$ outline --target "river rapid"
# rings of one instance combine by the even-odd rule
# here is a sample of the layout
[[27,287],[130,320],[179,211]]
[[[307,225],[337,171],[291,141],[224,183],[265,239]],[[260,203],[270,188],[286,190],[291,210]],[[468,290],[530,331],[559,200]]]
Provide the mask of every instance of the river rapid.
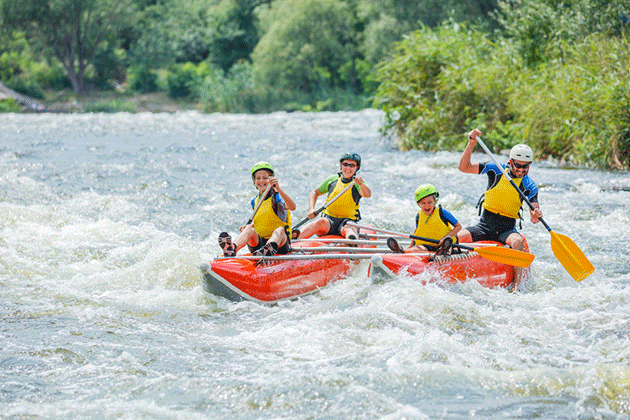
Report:
[[[0,419],[473,419],[630,419],[630,260],[626,234],[630,218],[630,174],[564,166],[552,161],[535,162],[529,173],[540,186],[539,198],[548,225],[573,240],[597,268],[594,274],[578,284],[552,254],[548,230],[525,220],[523,229],[535,258],[531,275],[518,293],[484,289],[474,281],[453,287],[422,283],[421,278],[401,278],[375,285],[366,276],[367,262],[360,263],[350,275],[308,296],[271,307],[249,302],[233,303],[203,292],[198,265],[219,255],[218,234],[225,229],[234,235],[251,214],[249,202],[255,193],[249,170],[256,161],[267,160],[275,166],[281,187],[297,202],[294,221],[305,217],[308,195],[327,175],[337,172],[341,153],[354,150],[363,156],[362,175],[372,188],[372,197],[361,201],[362,221],[388,229],[411,232],[417,210],[412,195],[418,184],[432,182],[441,190],[440,202],[466,226],[477,223],[476,202],[486,186],[486,178],[458,172],[459,153],[400,152],[379,130],[384,115],[376,110],[358,112],[233,115],[186,113],[164,114],[0,115]],[[474,153],[473,161],[487,160],[482,153]]]

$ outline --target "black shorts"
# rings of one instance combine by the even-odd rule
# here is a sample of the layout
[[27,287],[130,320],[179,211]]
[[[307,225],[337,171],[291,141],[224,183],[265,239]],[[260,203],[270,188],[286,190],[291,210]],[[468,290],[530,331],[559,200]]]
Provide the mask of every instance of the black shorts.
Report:
[[321,215],[329,220],[331,225],[329,231],[325,234],[330,235],[335,235],[342,236],[341,231],[345,225],[349,221],[353,221],[352,219],[335,217],[324,214]]
[[516,226],[516,220],[511,218],[499,215],[488,211],[484,209],[480,220],[477,225],[465,228],[470,232],[473,242],[488,240],[497,241],[505,244],[508,237],[513,233],[518,233],[515,228]]
[[[287,240],[285,244],[281,248],[280,246],[276,254],[280,255],[284,255],[289,253],[291,248],[291,234],[287,232],[287,230],[285,227],[285,233],[287,236]],[[269,240],[258,236],[258,245],[252,248],[248,243],[248,250],[252,253],[264,247]]]

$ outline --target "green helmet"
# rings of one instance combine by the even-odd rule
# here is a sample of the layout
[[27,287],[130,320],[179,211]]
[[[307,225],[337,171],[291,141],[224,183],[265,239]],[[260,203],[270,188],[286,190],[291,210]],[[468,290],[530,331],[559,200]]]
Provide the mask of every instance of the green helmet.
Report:
[[275,172],[272,166],[268,162],[262,161],[257,163],[252,167],[251,171],[252,179],[254,179],[255,175],[255,173],[259,170],[264,169],[270,171],[272,176],[274,176]]
[[435,196],[436,203],[439,197],[439,193],[437,189],[434,185],[430,184],[424,184],[419,186],[416,190],[414,195],[416,203],[426,197],[430,195],[435,195]]

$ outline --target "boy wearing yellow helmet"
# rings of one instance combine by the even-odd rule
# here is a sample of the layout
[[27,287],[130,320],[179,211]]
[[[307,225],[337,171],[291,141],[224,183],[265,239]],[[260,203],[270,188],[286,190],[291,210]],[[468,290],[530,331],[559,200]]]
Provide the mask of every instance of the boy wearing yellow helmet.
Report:
[[[468,144],[461,157],[459,165],[459,170],[465,173],[487,175],[488,179],[488,185],[484,194],[483,209],[480,220],[477,225],[462,229],[458,235],[460,242],[474,242],[484,240],[493,240],[506,244],[516,250],[525,251],[525,243],[523,237],[516,230],[516,222],[520,217],[519,212],[522,206],[522,200],[520,195],[503,175],[499,168],[493,163],[471,163],[472,152],[481,133],[478,129],[473,129],[468,135]],[[534,158],[532,149],[528,146],[523,144],[518,144],[511,149],[508,164],[502,165],[515,183],[532,204],[535,210],[530,211],[531,222],[537,223],[543,216],[539,207],[537,185],[528,175],[529,168]],[[522,268],[514,267],[513,291],[517,290],[521,280]]]
[[[232,242],[231,238],[227,232],[222,232],[219,237],[219,244],[224,252],[224,256],[233,256],[247,244],[250,251],[255,255],[271,256],[277,254],[287,254],[290,248],[291,212],[297,207],[292,199],[280,186],[273,167],[267,162],[258,162],[251,170],[252,180],[259,194],[251,200],[252,209],[257,209],[251,223],[241,227],[240,232],[236,239]],[[271,188],[265,197],[261,197],[270,184]]]
[[356,175],[361,166],[361,156],[356,153],[344,153],[340,159],[340,172],[325,179],[309,196],[309,210],[307,215],[310,220],[315,218],[315,206],[319,196],[328,193],[327,202],[343,191],[346,186],[354,180],[356,184],[323,210],[320,217],[308,223],[299,234],[299,239],[305,239],[315,235],[321,236],[326,235],[337,235],[352,239],[358,238],[358,231],[353,227],[344,225],[349,220],[356,221],[360,220],[359,202],[362,197],[371,197],[371,190],[361,177]]
[[416,239],[403,251],[400,247],[397,241],[393,238],[388,238],[387,244],[394,252],[401,253],[410,253],[422,251],[440,251],[449,252],[454,239],[462,226],[454,216],[440,205],[436,207],[437,202],[439,198],[439,193],[436,187],[431,184],[422,184],[415,190],[414,197],[416,202],[420,209],[416,217],[416,229],[413,235],[431,239],[439,240],[439,244],[435,245],[429,242]]

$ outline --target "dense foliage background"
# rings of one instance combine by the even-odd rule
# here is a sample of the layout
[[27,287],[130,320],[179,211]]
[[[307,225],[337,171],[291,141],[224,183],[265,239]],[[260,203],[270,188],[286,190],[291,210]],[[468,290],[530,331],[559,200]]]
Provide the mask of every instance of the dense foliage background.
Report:
[[498,21],[502,26],[501,32],[489,33],[473,26],[451,22],[432,29],[424,28],[411,34],[395,46],[394,57],[379,64],[377,79],[380,83],[375,96],[378,105],[386,110],[387,124],[384,130],[394,130],[404,148],[416,148],[428,150],[463,149],[466,140],[464,133],[472,127],[480,127],[487,142],[497,151],[522,141],[530,144],[539,157],[554,157],[570,162],[603,167],[626,169],[630,166],[630,103],[629,44],[627,38],[630,4],[627,0],[577,0],[564,2],[553,0],[514,0],[499,3]]
[[[466,132],[472,127],[480,127],[487,142],[497,150],[522,141],[530,143],[541,157],[551,156],[573,162],[613,168],[630,167],[630,78],[628,71],[628,34],[630,15],[630,0],[444,0],[440,2],[419,0],[0,0],[0,81],[13,90],[47,102],[81,102],[85,111],[135,111],[134,97],[173,102],[208,112],[253,112],[358,109],[372,105],[383,109],[388,119],[384,131],[396,134],[402,147],[435,150],[462,148]],[[20,109],[10,100],[0,100],[0,111]]]

